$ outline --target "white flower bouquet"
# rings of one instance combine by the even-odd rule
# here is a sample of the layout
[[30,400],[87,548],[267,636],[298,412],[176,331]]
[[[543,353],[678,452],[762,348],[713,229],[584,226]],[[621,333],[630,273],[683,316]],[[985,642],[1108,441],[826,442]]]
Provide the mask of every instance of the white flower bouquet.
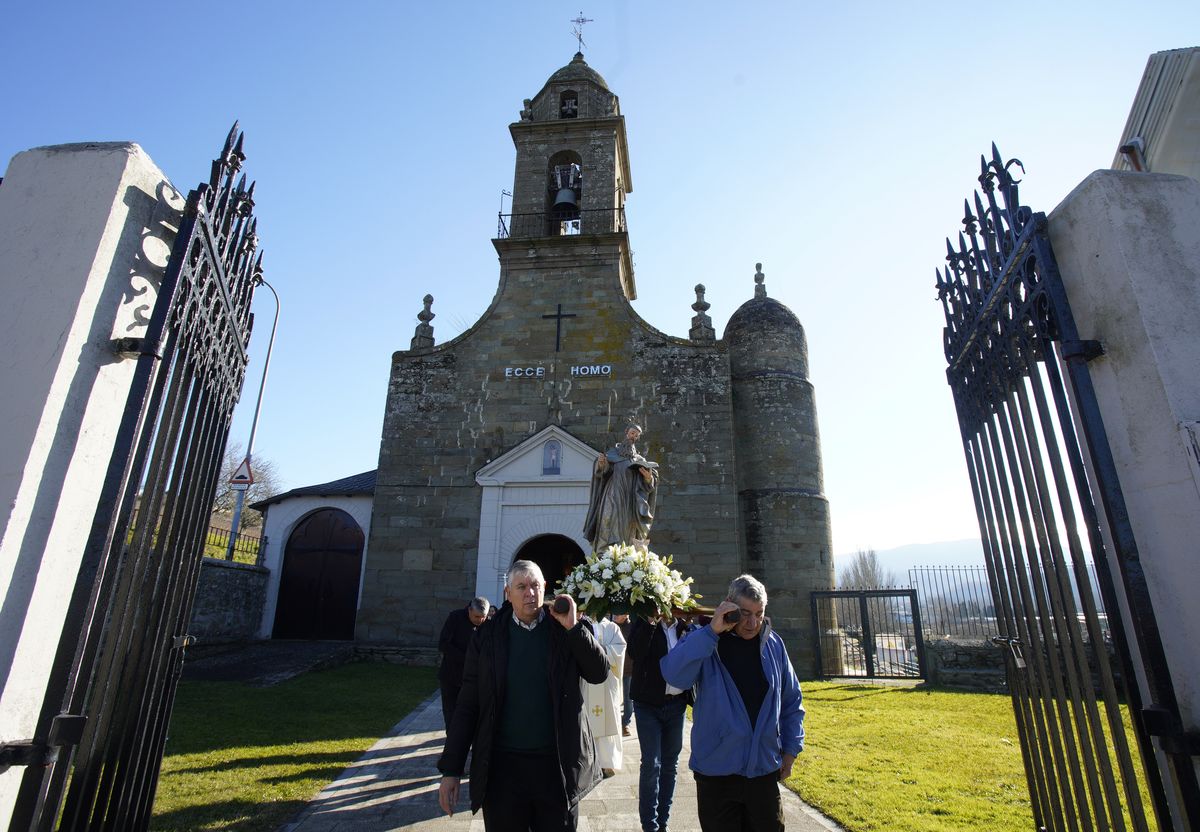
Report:
[[624,544],[617,544],[588,556],[584,563],[577,565],[559,584],[558,591],[572,596],[587,615],[597,620],[608,614],[628,613],[648,617],[654,615],[670,616],[672,609],[685,610],[692,609],[698,596],[691,593],[692,577],[684,578],[678,570],[670,568],[672,557],[662,558],[652,552]]

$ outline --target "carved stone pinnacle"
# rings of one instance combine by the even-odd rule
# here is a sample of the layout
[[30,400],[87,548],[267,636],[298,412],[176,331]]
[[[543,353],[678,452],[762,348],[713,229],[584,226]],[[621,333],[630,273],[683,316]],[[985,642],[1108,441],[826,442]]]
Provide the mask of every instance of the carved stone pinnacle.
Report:
[[697,284],[695,288],[696,302],[692,304],[692,309],[697,313],[692,320],[692,326],[688,333],[692,341],[715,341],[715,333],[711,319],[706,313],[711,305],[704,300],[705,288],[703,284]]
[[756,273],[754,279],[756,284],[755,289],[755,298],[763,298],[767,297],[764,281],[765,281],[765,275],[762,271],[762,263],[756,263]]
[[423,298],[423,310],[416,315],[420,322],[417,326],[411,342],[410,349],[428,348],[434,345],[433,327],[429,323],[436,315],[430,310],[434,299],[430,293]]

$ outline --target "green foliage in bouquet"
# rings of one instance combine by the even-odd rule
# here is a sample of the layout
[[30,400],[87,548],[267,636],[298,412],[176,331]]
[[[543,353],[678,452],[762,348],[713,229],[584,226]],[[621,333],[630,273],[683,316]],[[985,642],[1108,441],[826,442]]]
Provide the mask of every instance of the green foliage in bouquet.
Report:
[[585,562],[575,567],[559,584],[557,591],[571,595],[588,616],[598,620],[605,615],[626,613],[647,617],[655,615],[669,616],[672,609],[692,609],[698,596],[691,593],[692,577],[684,578],[678,570],[670,568],[672,557],[662,558],[652,552],[622,544],[610,546],[587,557]]

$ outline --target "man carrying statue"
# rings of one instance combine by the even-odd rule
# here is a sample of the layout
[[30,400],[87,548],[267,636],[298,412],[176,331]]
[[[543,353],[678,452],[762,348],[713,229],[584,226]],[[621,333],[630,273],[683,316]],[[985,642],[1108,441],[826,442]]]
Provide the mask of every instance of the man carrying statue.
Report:
[[640,426],[632,424],[627,427],[624,440],[598,457],[593,472],[588,511],[584,526],[584,535],[591,542],[593,551],[600,551],[612,544],[630,544],[642,549],[647,549],[650,529],[654,516],[658,477],[658,464],[648,460],[638,452],[635,444],[643,433]]

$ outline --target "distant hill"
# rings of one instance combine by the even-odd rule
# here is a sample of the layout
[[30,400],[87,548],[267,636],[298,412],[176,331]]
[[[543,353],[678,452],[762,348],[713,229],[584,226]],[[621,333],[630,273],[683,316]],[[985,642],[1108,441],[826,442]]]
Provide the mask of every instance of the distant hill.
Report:
[[[976,538],[958,540],[904,545],[896,548],[876,550],[882,566],[894,573],[900,586],[908,584],[908,569],[919,566],[984,566],[984,558],[981,541]],[[835,567],[839,572],[854,558],[855,552],[835,555]]]

